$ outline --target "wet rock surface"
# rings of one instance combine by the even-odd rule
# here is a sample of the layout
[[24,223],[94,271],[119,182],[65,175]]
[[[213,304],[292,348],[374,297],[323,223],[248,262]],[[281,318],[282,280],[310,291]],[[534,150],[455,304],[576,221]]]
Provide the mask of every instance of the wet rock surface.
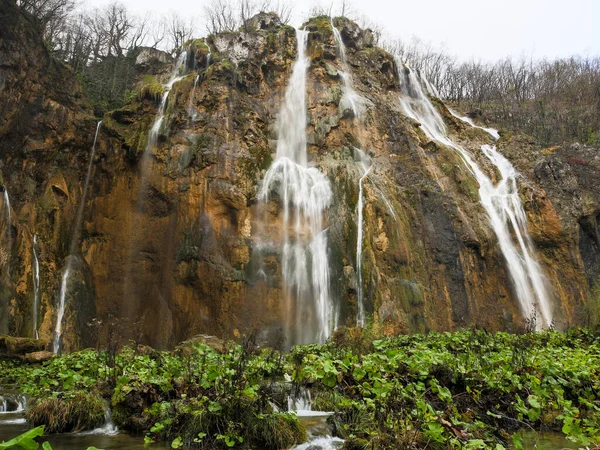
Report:
[[[134,340],[164,349],[199,333],[237,339],[257,328],[265,341],[277,342],[286,319],[279,249],[275,246],[258,258],[256,233],[271,229],[277,241],[280,208],[274,200],[263,214],[257,207],[257,192],[276,148],[275,123],[296,54],[295,31],[269,15],[253,18],[242,32],[221,34],[198,43],[186,76],[171,89],[158,142],[149,155],[148,182],[140,183],[139,166],[157,110],[157,99],[142,96],[103,118],[85,212],[80,253],[84,263],[67,318],[65,349],[73,349],[96,340]],[[488,329],[518,330],[523,323],[504,260],[477,197],[478,186],[454,151],[429,141],[413,121],[401,113],[396,63],[390,54],[374,46],[372,33],[343,18],[333,20],[345,41],[355,89],[367,105],[360,123],[340,105],[342,65],[337,57],[329,17],[308,22],[310,66],[307,83],[309,160],[329,177],[335,199],[327,214],[332,293],[340,312],[340,323],[353,322],[357,312],[355,264],[358,179],[363,175],[356,147],[367,153],[374,167],[364,183],[364,212],[363,279],[367,314],[388,334],[411,331],[450,330],[475,324]],[[3,273],[1,285],[12,335],[30,336],[33,292],[31,252],[34,233],[39,239],[42,286],[39,331],[44,339],[52,338],[61,270],[65,260],[97,122],[72,71],[51,58],[25,16],[5,1],[0,7],[0,167],[15,216],[10,275]],[[539,257],[552,287],[562,327],[582,322],[579,311],[600,272],[598,150],[578,145],[545,150],[522,137],[503,135],[497,146],[522,173],[520,189]],[[452,134],[474,153],[490,138],[455,119],[439,104]],[[169,67],[152,75],[166,82]],[[99,317],[96,328],[89,326],[93,317]],[[205,64],[210,46],[211,65]]]

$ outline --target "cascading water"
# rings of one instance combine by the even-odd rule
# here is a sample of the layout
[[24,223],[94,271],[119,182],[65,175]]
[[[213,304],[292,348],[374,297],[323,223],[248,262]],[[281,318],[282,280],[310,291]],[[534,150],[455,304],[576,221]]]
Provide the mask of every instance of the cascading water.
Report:
[[129,245],[122,284],[123,289],[122,296],[128,300],[123,303],[123,310],[120,314],[133,318],[137,315],[141,300],[141,296],[137,289],[142,283],[136,283],[135,277],[145,274],[135,271],[136,266],[140,263],[140,253],[146,243],[144,234],[139,231],[143,227],[142,223],[146,218],[138,214],[146,205],[147,200],[150,170],[153,151],[157,144],[161,129],[165,120],[167,107],[170,93],[175,83],[184,78],[186,71],[187,51],[183,51],[178,57],[174,65],[168,81],[163,86],[163,92],[154,121],[148,132],[147,142],[139,163],[139,176],[136,213],[130,223],[129,236]]
[[92,148],[90,154],[87,171],[81,198],[73,231],[70,247],[70,252],[67,258],[61,284],[61,288],[59,294],[59,300],[57,312],[57,319],[53,339],[53,351],[56,355],[60,350],[62,331],[62,324],[65,311],[66,297],[68,292],[69,282],[69,277],[73,269],[73,265],[76,259],[76,255],[79,245],[79,240],[83,219],[83,213],[85,206],[87,194],[91,177],[98,135],[103,121],[98,121]]
[[363,235],[363,182],[370,172],[373,166],[369,166],[364,172],[362,176],[359,180],[359,196],[357,208],[358,212],[357,252],[356,254],[357,276],[357,284],[358,310],[357,325],[364,328],[365,322],[365,312],[363,296],[362,281],[362,257]]
[[449,108],[448,109],[453,116],[475,128],[480,129],[486,132],[492,136],[495,141],[499,140],[500,138],[498,131],[492,128],[487,128],[479,126],[474,123],[472,119],[466,116],[462,116],[457,113]]
[[[11,211],[9,194],[6,185],[1,186],[3,193],[3,205],[5,213],[4,216],[4,227],[2,235],[0,236],[3,241],[0,246],[0,260],[3,261],[6,267],[6,276],[10,281],[10,267],[12,251]],[[8,309],[10,300],[8,295],[2,295],[0,298],[0,334],[8,334]]]
[[304,416],[312,414],[312,400],[310,390],[302,388],[297,388],[296,392],[288,396],[288,411],[293,412],[299,416]]
[[75,254],[79,245],[79,240],[83,218],[83,214],[93,167],[93,163],[96,149],[97,140],[102,123],[103,122],[99,120],[96,130],[88,164],[86,176],[77,215],[74,231],[71,241],[70,252],[71,255]]
[[[363,230],[363,211],[364,207],[363,192],[363,182],[372,170],[372,164],[367,165],[368,158],[362,150],[356,149],[359,153],[361,158],[361,162],[362,174],[359,180],[359,195],[357,209],[357,242],[356,263],[357,285],[357,326],[364,327],[365,323],[365,311],[363,293],[362,266]],[[365,100],[354,89],[352,75],[347,61],[346,50],[341,34],[331,19],[331,24],[337,49],[341,60],[343,70],[339,72],[341,78],[343,83],[343,94],[339,104],[344,108],[349,107],[352,111],[354,118],[360,122],[361,115],[365,106]],[[361,125],[359,122],[359,141],[362,141],[360,134]]]
[[365,104],[365,99],[356,92],[354,88],[352,76],[347,60],[345,44],[343,42],[341,34],[339,30],[335,26],[332,19],[330,21],[336,45],[342,65],[342,70],[338,72],[342,81],[342,97],[340,101],[341,108],[349,108],[353,111],[353,116],[358,119],[364,110]]
[[[297,43],[297,57],[277,122],[277,146],[276,159],[266,173],[259,195],[260,202],[267,204],[273,191],[278,193],[283,211],[282,224],[283,234],[282,257],[282,273],[286,291],[287,313],[287,333],[290,344],[316,342],[324,342],[330,335],[335,324],[335,307],[329,292],[330,279],[327,232],[323,223],[324,216],[332,201],[332,192],[327,177],[316,168],[308,166],[306,135],[306,74],[310,62],[305,52],[308,32],[296,29]],[[312,330],[307,324],[313,324]]]
[[193,101],[198,81],[199,81],[200,75],[196,75],[191,93],[189,98],[188,107],[188,116],[191,122],[195,121],[197,117],[197,113],[195,109],[193,107]]
[[[528,232],[526,216],[518,192],[516,180],[519,174],[509,161],[496,151],[495,147],[485,145],[481,148],[484,155],[498,170],[503,179],[495,186],[491,179],[485,174],[468,151],[454,142],[448,137],[445,125],[441,116],[424,93],[420,82],[413,71],[404,68],[398,63],[400,81],[402,92],[400,103],[405,114],[420,123],[422,129],[428,137],[454,149],[458,153],[480,185],[479,191],[481,203],[487,213],[490,224],[495,234],[512,278],[522,313],[526,319],[535,318],[537,329],[551,326],[553,322],[551,306],[551,296],[546,288],[547,281],[535,257],[533,242]],[[496,130],[487,130],[495,139],[498,134]]]
[[4,190],[3,194],[4,200],[4,205],[6,210],[6,214],[7,220],[9,223],[11,218],[11,213],[10,198],[6,186],[4,186]]
[[0,414],[17,413],[24,412],[26,408],[27,404],[27,400],[25,396],[19,393],[11,392],[0,392]]
[[150,130],[146,147],[144,151],[143,158],[146,158],[151,151],[156,145],[161,127],[165,118],[166,107],[169,94],[174,84],[184,78],[180,74],[181,72],[185,73],[185,65],[187,58],[187,52],[183,51],[179,56],[172,72],[169,80],[163,87],[163,92],[155,120]]
[[206,41],[205,44],[207,46],[208,52],[206,59],[206,63],[205,70],[208,70],[212,56],[212,54],[210,46]]
[[79,436],[101,435],[108,436],[114,436],[119,434],[118,427],[112,422],[111,415],[111,409],[107,406],[105,406],[104,413],[104,418],[105,422],[102,426],[88,431],[76,433]]
[[53,351],[56,355],[59,353],[61,341],[62,333],[62,323],[64,316],[66,299],[68,284],[69,277],[71,270],[70,264],[71,258],[67,258],[67,263],[64,270],[59,295],[59,301],[57,313],[57,320],[53,338]]
[[35,339],[39,339],[38,326],[38,321],[40,302],[40,269],[38,255],[38,239],[37,235],[34,235],[32,249],[33,253],[33,257],[32,272],[34,293],[33,304],[33,336]]
[[[188,108],[188,116],[191,122],[196,121],[198,115],[196,111],[193,107],[193,101],[198,82],[200,78],[200,74],[197,74],[195,78],[192,90],[189,99]],[[208,51],[206,58],[205,71],[209,69],[210,62],[212,55],[210,47],[206,42],[206,44]]]
[[15,425],[21,425],[27,422],[24,416],[27,405],[27,398],[22,394],[12,391],[6,391],[0,390],[0,426]]
[[325,419],[332,415],[332,412],[312,411],[312,401],[310,392],[307,388],[297,387],[288,397],[288,411],[296,415],[305,425],[307,432],[307,442],[293,447],[292,450],[332,450],[342,448],[344,441],[336,437],[332,437],[330,428]]
[[3,187],[3,199],[5,211],[5,221],[4,236],[6,248],[7,256],[7,262],[8,272],[10,275],[10,264],[12,248],[12,242],[11,219],[11,211],[10,198],[6,184]]

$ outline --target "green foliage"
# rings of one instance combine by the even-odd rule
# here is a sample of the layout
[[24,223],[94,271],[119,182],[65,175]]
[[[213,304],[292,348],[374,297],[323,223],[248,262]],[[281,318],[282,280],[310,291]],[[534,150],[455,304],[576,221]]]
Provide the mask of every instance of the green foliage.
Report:
[[565,333],[549,332],[516,335],[478,331],[403,336],[378,340],[374,336],[349,330],[339,333],[329,344],[297,346],[288,354],[272,351],[257,352],[251,341],[218,352],[203,344],[197,344],[180,353],[157,352],[142,355],[132,348],[121,349],[109,368],[105,354],[86,351],[59,357],[38,366],[22,365],[18,362],[2,363],[0,384],[19,384],[27,394],[42,398],[37,404],[62,405],[95,391],[112,396],[113,418],[122,428],[145,432],[147,444],[164,439],[174,448],[193,446],[204,448],[287,448],[305,439],[304,428],[293,414],[276,412],[272,405],[286,406],[280,390],[287,380],[298,386],[310,386],[315,408],[335,412],[330,421],[336,435],[346,439],[346,448],[429,448],[502,449],[523,444],[519,429],[560,431],[580,446],[591,446],[600,441],[600,338],[592,330],[576,329]]
[[19,449],[24,450],[38,450],[39,445],[35,439],[38,437],[43,436],[44,432],[44,427],[40,426],[27,431],[11,440],[0,444],[0,450],[15,450]]

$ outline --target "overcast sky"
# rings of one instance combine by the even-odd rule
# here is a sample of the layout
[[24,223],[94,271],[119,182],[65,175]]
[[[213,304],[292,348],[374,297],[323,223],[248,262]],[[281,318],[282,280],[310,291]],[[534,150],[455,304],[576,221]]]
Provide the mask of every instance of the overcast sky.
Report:
[[[365,16],[382,27],[386,35],[407,40],[414,36],[437,46],[444,46],[449,52],[463,59],[497,60],[506,56],[563,57],[575,54],[595,56],[600,56],[600,0],[364,0],[349,0],[354,16]],[[202,16],[202,9],[207,0],[125,0],[124,2],[131,11],[142,15],[147,11],[166,15],[173,9],[185,16],[196,17],[198,37],[206,34]],[[293,25],[299,25],[315,5],[333,5],[333,16],[339,13],[341,1],[296,0],[295,4]],[[86,0],[85,4],[92,7],[110,3],[112,0]]]

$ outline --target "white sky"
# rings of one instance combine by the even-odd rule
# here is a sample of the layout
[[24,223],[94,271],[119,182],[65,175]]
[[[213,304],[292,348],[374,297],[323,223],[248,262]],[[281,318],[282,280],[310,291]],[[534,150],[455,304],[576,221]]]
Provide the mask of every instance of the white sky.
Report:
[[[425,42],[444,47],[448,52],[466,60],[472,58],[485,61],[493,61],[509,55],[517,57],[563,57],[575,54],[594,56],[600,56],[600,0],[367,0],[348,0],[355,17],[365,16],[371,21],[379,24],[387,36],[401,38],[407,41],[416,36]],[[181,16],[193,16],[196,20],[197,38],[206,35],[202,14],[203,6],[209,0],[121,0],[132,12],[142,15],[147,11],[164,15],[175,9]],[[308,15],[309,10],[316,5],[333,5],[332,14],[339,15],[341,0],[296,0],[295,4],[293,25],[298,26]],[[86,0],[85,5],[89,7],[104,5],[112,0]]]

